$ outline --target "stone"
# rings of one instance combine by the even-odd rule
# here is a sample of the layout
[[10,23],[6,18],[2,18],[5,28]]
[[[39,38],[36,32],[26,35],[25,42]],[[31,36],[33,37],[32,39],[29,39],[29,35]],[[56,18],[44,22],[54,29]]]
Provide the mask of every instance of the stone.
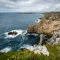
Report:
[[[60,13],[46,13],[44,17],[41,17],[40,22],[28,26],[28,30],[27,31],[28,33],[43,33],[48,35],[53,35],[54,34],[54,31],[56,31],[60,29],[60,16],[59,16],[60,15]],[[58,17],[59,16],[59,17]],[[47,17],[48,17],[48,18]],[[57,17],[57,18],[56,18]],[[58,20],[59,19],[59,20]]]
[[56,45],[60,45],[60,30],[57,31],[56,30],[51,38],[50,38],[48,43],[51,44]]
[[8,35],[17,35],[17,32],[15,31],[11,32],[9,32]]
[[40,45],[43,45],[43,42],[45,37],[42,33],[40,36]]

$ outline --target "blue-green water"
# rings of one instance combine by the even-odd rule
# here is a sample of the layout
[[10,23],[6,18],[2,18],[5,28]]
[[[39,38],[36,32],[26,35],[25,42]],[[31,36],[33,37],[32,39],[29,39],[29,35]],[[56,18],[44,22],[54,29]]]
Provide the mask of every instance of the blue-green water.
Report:
[[[39,42],[37,41],[35,36],[33,35],[25,35],[26,31],[28,27],[28,25],[35,23],[35,19],[36,20],[41,17],[41,14],[25,14],[11,13],[0,13],[0,52],[4,52],[11,51],[19,50],[23,45],[31,45],[31,46]],[[7,33],[10,31],[12,31],[15,30],[19,33],[17,36],[12,36],[12,37],[7,35]]]

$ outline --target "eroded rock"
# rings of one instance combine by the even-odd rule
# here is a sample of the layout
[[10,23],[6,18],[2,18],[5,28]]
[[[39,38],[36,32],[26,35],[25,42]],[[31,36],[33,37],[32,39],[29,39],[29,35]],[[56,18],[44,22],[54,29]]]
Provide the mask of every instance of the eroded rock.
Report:
[[[48,13],[50,14],[45,14],[45,16],[40,19],[41,21],[32,25],[29,25],[28,29],[28,33],[43,33],[49,35],[53,35],[54,31],[56,31],[60,29],[60,20],[57,19],[60,19],[60,13]],[[44,19],[44,17],[45,17],[45,18]]]
[[8,35],[17,35],[17,32],[15,31],[11,32],[9,32]]
[[58,31],[55,31],[52,37],[50,38],[48,43],[50,44],[57,45],[57,44],[60,45],[60,30],[56,30]]

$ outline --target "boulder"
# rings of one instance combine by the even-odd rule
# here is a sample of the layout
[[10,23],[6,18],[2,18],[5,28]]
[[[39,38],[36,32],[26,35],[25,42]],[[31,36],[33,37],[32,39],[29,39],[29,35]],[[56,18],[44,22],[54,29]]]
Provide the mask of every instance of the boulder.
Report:
[[17,35],[17,32],[15,31],[11,32],[9,32],[8,35]]

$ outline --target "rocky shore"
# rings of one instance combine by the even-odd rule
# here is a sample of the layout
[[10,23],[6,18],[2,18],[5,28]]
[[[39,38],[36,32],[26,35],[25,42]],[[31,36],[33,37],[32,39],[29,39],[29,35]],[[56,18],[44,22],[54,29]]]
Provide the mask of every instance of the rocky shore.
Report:
[[[44,36],[52,36],[48,39],[50,42],[50,44],[55,44],[59,43],[60,45],[60,33],[59,35],[60,31],[60,12],[52,12],[48,13],[43,13],[45,14],[41,17],[39,22],[28,26],[28,31],[27,29],[28,33],[33,33],[40,34],[40,44],[42,44],[44,39]],[[41,38],[41,34],[43,34],[42,36]]]
[[[60,60],[60,12],[52,12],[50,13],[44,13],[44,16],[41,17],[37,23],[33,24],[28,26],[28,31],[27,29],[28,34],[27,32],[28,36],[29,34],[33,34],[33,32],[35,36],[36,35],[38,39],[37,40],[39,39],[40,41],[38,45],[35,45],[31,47],[29,45],[29,48],[24,49],[23,47],[21,50],[17,51],[13,51],[5,53],[1,53],[0,51],[0,60]],[[19,35],[20,34],[23,32],[21,30],[19,34],[18,33],[18,32],[19,31],[15,30],[13,31],[12,31],[6,34],[10,37],[12,37],[9,35],[13,35],[13,38],[17,33]]]

